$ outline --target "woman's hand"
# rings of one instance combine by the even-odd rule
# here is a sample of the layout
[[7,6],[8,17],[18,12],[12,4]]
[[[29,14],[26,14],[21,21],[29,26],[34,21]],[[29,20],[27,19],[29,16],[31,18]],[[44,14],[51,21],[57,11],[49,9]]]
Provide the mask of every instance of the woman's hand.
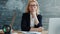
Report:
[[36,11],[34,11],[31,13],[33,18],[37,17],[36,16]]
[[30,14],[32,14],[32,18],[34,18],[34,23],[37,25],[39,22],[37,16],[36,11],[34,11]]
[[30,31],[33,31],[42,32],[42,27],[38,27],[40,28],[31,28]]

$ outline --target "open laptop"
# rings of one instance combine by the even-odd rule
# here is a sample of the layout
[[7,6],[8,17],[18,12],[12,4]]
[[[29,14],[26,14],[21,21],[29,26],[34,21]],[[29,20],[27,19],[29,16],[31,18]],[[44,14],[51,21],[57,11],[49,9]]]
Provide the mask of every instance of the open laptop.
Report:
[[60,34],[60,18],[51,18],[50,17],[49,22],[48,34]]

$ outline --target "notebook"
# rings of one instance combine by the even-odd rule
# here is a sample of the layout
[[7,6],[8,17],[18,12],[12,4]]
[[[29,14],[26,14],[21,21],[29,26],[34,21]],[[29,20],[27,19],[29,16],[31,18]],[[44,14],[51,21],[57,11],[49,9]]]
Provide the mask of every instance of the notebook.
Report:
[[23,34],[41,34],[41,32],[29,31],[30,32],[22,31]]

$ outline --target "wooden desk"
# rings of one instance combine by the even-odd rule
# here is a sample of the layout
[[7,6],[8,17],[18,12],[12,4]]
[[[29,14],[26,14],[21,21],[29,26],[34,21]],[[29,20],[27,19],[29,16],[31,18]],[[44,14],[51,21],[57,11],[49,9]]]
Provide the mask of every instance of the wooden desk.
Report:
[[[42,31],[42,34],[47,34],[49,32],[47,31]],[[18,31],[14,31],[13,34],[15,32],[16,33],[17,32],[18,34],[22,34],[23,33],[19,31],[19,33]],[[0,34],[5,34],[2,32],[0,32]]]
[[1,30],[0,34],[4,34],[3,30],[2,32]]
[[[13,33],[22,34],[22,32],[21,32],[13,31],[15,32],[11,32]],[[3,30],[1,33],[0,31],[0,34],[4,34]]]

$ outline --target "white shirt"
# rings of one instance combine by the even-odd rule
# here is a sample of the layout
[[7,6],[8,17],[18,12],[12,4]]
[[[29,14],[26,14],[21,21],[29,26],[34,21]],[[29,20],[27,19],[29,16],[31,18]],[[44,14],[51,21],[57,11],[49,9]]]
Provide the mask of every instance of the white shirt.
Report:
[[34,27],[34,17],[33,19],[31,13],[30,15],[30,27]]
[[[33,19],[31,13],[30,15],[30,27],[34,27],[35,23],[34,22],[34,17]],[[31,33],[39,34],[43,34],[41,32],[37,32],[33,31],[35,32],[32,31]]]

